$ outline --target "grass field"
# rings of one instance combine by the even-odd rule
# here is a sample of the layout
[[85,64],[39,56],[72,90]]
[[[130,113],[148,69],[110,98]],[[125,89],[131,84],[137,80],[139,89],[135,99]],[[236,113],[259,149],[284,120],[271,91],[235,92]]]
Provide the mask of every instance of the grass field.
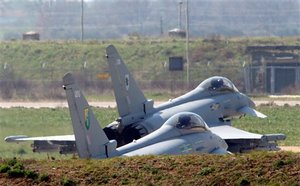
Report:
[[291,106],[261,106],[256,109],[268,116],[268,117],[264,119],[260,119],[252,117],[243,117],[245,118],[235,120],[233,123],[234,126],[251,132],[263,134],[272,133],[281,133],[286,134],[287,138],[285,141],[280,142],[280,145],[294,146],[300,146],[300,106],[289,107]]
[[[126,64],[144,90],[151,93],[155,90],[164,90],[172,92],[185,89],[186,71],[178,72],[170,72],[168,69],[168,63],[169,57],[178,56],[185,56],[185,40],[181,39],[167,39],[141,38],[136,40],[124,39],[124,40],[90,41],[81,42],[71,41],[4,41],[0,42],[0,75],[1,83],[0,98],[7,100],[14,99],[32,100],[43,99],[63,99],[63,94],[61,88],[61,79],[65,73],[72,72],[78,80],[77,82],[91,95],[96,95],[100,92],[111,91],[110,79],[99,79],[99,75],[108,71],[107,61],[105,55],[105,48],[111,44],[115,45]],[[214,39],[192,38],[190,42],[190,67],[189,71],[190,79],[190,88],[197,86],[200,82],[207,78],[215,75],[224,76],[230,79],[241,91],[244,87],[244,66],[250,62],[250,55],[246,50],[247,46],[254,45],[299,45],[300,41],[298,37],[286,37],[282,38],[224,38]]]
[[[21,154],[24,157],[30,157],[43,158],[48,157],[43,153],[40,154],[31,152],[30,143],[13,144],[4,142],[3,140],[5,136],[22,134],[30,136],[39,136],[56,135],[73,134],[68,108],[46,109],[47,108],[39,109],[14,108],[10,109],[0,109],[0,128],[1,126],[0,135],[0,157],[10,157],[17,156]],[[95,111],[97,119],[100,121],[102,126],[105,126],[112,121],[116,119],[117,112],[113,109],[101,109],[97,108]]]
[[[46,109],[47,108],[39,109],[14,108],[10,109],[0,109],[0,140],[9,135],[20,135],[22,134],[30,136],[41,136],[54,135],[73,134],[68,108]],[[250,117],[242,117],[244,118],[234,120],[233,124],[237,127],[252,132],[264,134],[271,133],[283,133],[287,135],[287,140],[280,142],[280,145],[287,145],[300,146],[300,120],[299,107],[262,106],[257,108],[260,111],[269,116],[265,119],[261,119]],[[48,156],[44,153],[39,154],[31,152],[30,143],[13,144],[4,142],[2,139],[0,142],[0,157],[4,157],[7,158],[17,156],[21,156],[25,158],[29,158],[33,157],[38,158],[45,158]],[[114,109],[106,109],[94,108],[95,113],[97,118],[103,127],[105,126],[117,118],[117,111]],[[52,154],[60,159],[65,157],[57,154]]]

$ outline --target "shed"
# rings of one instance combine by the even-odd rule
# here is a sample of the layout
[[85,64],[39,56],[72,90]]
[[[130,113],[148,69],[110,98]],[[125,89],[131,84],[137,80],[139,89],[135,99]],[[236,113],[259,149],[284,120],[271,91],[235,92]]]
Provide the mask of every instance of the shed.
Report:
[[178,28],[176,28],[168,31],[168,35],[171,37],[176,37],[185,38],[186,36],[186,31]]
[[251,55],[251,61],[249,65],[245,67],[244,75],[245,79],[245,84],[246,92],[255,93],[285,94],[293,94],[293,90],[294,91],[300,87],[300,57],[299,53],[300,49],[300,46],[248,46],[246,51]]
[[40,34],[38,32],[32,31],[28,31],[30,32],[23,33],[23,40],[40,40]]

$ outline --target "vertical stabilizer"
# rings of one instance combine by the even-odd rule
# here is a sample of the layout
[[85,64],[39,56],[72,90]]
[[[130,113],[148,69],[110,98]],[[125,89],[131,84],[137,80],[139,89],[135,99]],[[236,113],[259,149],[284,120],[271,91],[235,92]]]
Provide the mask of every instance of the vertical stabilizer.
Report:
[[109,141],[107,137],[96,119],[93,112],[90,107],[85,98],[75,83],[74,79],[70,73],[67,73],[63,78],[64,90],[65,88],[69,109],[70,113],[75,137],[77,150],[80,158],[105,158],[111,155],[111,154],[116,148],[116,141]]
[[153,101],[147,101],[147,100],[142,92],[139,88],[137,84],[118,53],[115,46],[109,45],[106,50],[108,61],[109,68],[114,90],[115,97],[117,104],[119,114],[122,119],[122,124],[129,124],[137,121],[146,114],[146,112],[153,108]]

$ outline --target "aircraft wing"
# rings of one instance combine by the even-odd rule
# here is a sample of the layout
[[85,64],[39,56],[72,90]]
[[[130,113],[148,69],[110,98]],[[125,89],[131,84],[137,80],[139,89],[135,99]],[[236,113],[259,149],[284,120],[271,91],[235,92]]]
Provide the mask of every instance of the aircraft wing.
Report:
[[264,136],[263,135],[252,133],[239,129],[236,128],[231,126],[225,125],[223,126],[211,127],[210,130],[214,133],[219,136],[223,139],[225,140],[229,140],[234,139],[232,140],[245,139],[260,139]]
[[27,141],[31,141],[33,142],[31,147],[32,147],[33,152],[52,152],[57,151],[61,154],[67,154],[74,153],[76,152],[75,137],[74,135],[64,135],[50,136],[34,137],[30,137],[23,135],[18,135],[16,136],[9,136],[4,139],[7,142],[11,142],[18,143]]
[[262,135],[249,132],[230,126],[226,125],[223,126],[211,127],[210,130],[217,135],[224,139],[228,145],[228,150],[233,153],[238,152],[247,152],[247,151],[255,149],[260,150],[277,150],[279,149],[277,143],[278,140],[283,140],[287,137],[283,134],[268,134]]
[[61,142],[70,142],[74,141],[75,143],[75,139],[74,135],[64,135],[50,136],[34,137],[30,137],[23,135],[19,135],[15,136],[9,136],[4,139],[7,142],[14,142],[19,143],[17,142],[32,141],[47,141],[56,142],[54,141]]

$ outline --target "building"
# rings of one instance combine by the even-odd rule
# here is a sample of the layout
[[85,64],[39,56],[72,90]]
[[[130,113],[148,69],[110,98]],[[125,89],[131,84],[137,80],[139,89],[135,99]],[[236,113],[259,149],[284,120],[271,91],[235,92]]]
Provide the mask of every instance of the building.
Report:
[[281,94],[293,94],[295,91],[300,89],[300,46],[248,46],[246,50],[249,55],[250,53],[251,59],[250,64],[245,67],[244,75],[246,92],[251,93],[258,93]]
[[40,40],[40,34],[38,32],[30,31],[29,32],[23,33],[23,40]]
[[174,37],[185,38],[186,36],[186,31],[181,29],[175,28],[176,29],[169,30],[168,33],[169,37]]

